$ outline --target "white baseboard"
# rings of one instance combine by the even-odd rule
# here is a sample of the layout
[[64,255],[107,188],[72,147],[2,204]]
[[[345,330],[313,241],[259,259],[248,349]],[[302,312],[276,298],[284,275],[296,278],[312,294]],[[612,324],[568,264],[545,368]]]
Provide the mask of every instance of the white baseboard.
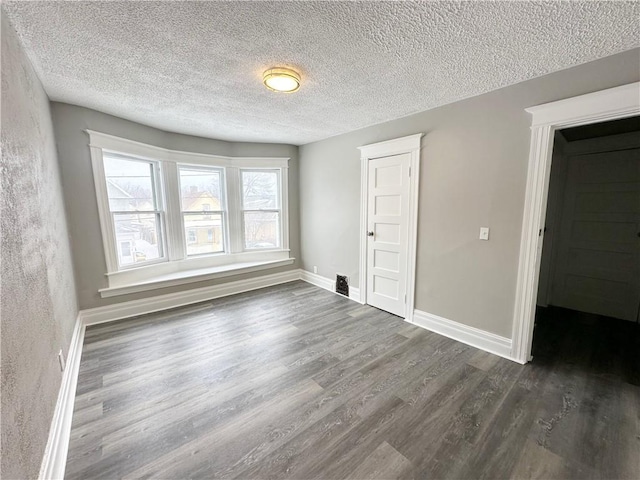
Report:
[[289,282],[301,279],[299,269],[294,269],[286,272],[262,276],[249,279],[225,283],[175,293],[160,295],[81,311],[83,319],[85,325],[92,325],[155,312],[178,307],[253,290]]
[[77,317],[75,326],[66,360],[66,367],[63,374],[61,384],[45,450],[38,478],[47,480],[56,479],[63,479],[66,465],[77,384],[85,331],[85,326],[82,319],[82,311]]
[[290,271],[195,289],[177,293],[161,295],[107,306],[81,310],[78,315],[67,357],[66,367],[63,376],[46,447],[41,466],[39,478],[44,480],[63,479],[65,471],[79,370],[86,327],[90,325],[107,322],[200,302],[301,279],[301,270],[295,269]]
[[418,310],[414,310],[412,324],[472,346],[485,351],[495,354],[513,361],[518,361],[511,355],[512,340],[489,332],[466,325],[432,314]]
[[[81,312],[82,321],[85,326],[108,322],[169,309],[267,287],[298,280],[302,280],[335,293],[335,282],[322,276],[299,269],[295,269],[281,273],[261,276],[245,280],[236,281],[168,294],[161,295],[83,310]],[[349,298],[361,304],[360,289],[349,286]]]
[[301,279],[306,282],[324,289],[330,291],[335,292],[335,282],[325,277],[303,270],[301,270]]
[[358,303],[362,303],[360,293],[360,289],[355,287],[349,286],[349,298],[353,300]]
[[[312,273],[304,270],[300,270],[300,279],[306,282],[337,294],[335,291],[335,281],[332,280],[317,274]],[[360,289],[350,286],[349,286],[349,296],[348,298],[357,302],[362,303],[360,299]]]
[[[108,322],[196,303],[298,280],[303,280],[331,291],[335,290],[333,281],[301,270],[296,269],[281,273],[268,275],[175,293],[162,295],[89,309],[81,310],[78,315],[67,357],[66,367],[63,376],[46,447],[41,466],[39,478],[44,480],[63,479],[65,471],[79,370],[86,327],[90,325]],[[360,295],[359,290],[350,286],[350,298],[359,302]]]

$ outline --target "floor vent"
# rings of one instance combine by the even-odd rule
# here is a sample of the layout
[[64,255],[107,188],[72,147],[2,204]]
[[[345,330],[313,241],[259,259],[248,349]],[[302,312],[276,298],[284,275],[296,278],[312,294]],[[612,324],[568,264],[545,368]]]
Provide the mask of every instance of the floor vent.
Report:
[[348,280],[347,276],[343,275],[336,275],[336,293],[342,294],[343,295],[349,297],[349,289]]

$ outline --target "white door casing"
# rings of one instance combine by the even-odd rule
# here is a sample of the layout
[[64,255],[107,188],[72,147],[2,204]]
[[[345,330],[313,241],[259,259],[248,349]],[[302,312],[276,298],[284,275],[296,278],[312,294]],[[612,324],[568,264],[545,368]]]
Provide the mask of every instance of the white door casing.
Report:
[[[403,317],[408,321],[413,321],[417,236],[418,187],[420,157],[420,141],[423,133],[360,147],[361,155],[361,178],[360,261],[359,285],[361,293],[361,303],[367,303]],[[370,238],[369,231],[374,233]]]
[[367,303],[373,306],[402,317],[405,316],[406,277],[408,240],[408,217],[410,153],[370,159],[368,175],[368,203],[367,228],[368,232],[367,263]]
[[552,166],[550,178],[544,233],[545,231],[544,245],[542,250],[537,299],[537,306],[548,307],[551,300],[552,280],[554,272],[554,267],[557,262],[557,233],[560,229],[560,223],[564,186],[566,178],[566,158],[564,152],[566,141],[562,134],[554,135],[554,141],[552,157]]
[[525,109],[532,115],[531,140],[520,250],[512,333],[512,348],[511,357],[521,363],[530,362],[541,255],[554,133],[558,129],[590,124],[640,115],[640,82],[626,85]]

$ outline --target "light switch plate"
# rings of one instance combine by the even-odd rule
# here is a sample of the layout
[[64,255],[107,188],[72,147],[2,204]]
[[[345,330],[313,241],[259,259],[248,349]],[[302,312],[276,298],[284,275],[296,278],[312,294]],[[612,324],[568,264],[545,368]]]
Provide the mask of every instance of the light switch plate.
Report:
[[480,230],[479,239],[482,240],[489,240],[489,227],[481,227]]

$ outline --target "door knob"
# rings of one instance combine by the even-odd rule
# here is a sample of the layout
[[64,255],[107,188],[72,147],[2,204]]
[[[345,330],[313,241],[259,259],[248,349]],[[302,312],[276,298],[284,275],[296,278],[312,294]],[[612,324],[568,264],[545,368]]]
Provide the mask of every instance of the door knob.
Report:
[[368,231],[367,234],[367,236],[373,237],[374,236],[374,232],[372,231]]

